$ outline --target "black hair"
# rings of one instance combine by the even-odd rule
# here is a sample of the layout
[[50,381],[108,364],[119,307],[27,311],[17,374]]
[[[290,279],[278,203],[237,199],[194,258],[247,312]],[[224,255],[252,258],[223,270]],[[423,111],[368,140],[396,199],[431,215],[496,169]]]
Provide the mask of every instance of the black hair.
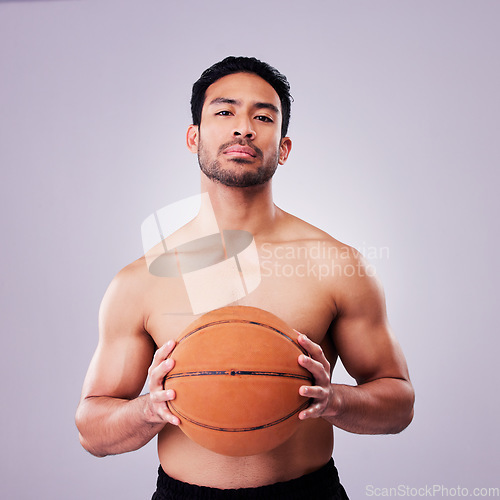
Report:
[[192,89],[191,106],[192,119],[194,125],[200,125],[203,105],[207,88],[216,81],[225,76],[236,73],[252,73],[257,75],[262,78],[273,87],[280,99],[282,111],[282,123],[281,134],[284,138],[287,132],[290,119],[292,97],[290,93],[290,86],[286,77],[273,67],[268,64],[253,57],[241,57],[229,56],[213,65],[204,71],[200,77],[194,84]]

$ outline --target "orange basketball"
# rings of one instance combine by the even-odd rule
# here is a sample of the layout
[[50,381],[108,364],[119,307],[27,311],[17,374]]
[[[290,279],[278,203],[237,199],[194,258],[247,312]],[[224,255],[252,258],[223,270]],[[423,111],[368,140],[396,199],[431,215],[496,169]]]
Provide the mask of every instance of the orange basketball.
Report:
[[268,451],[280,445],[292,435],[300,424],[298,413],[308,405],[309,400],[299,395],[299,386],[312,384],[312,375],[298,364],[298,356],[306,351],[297,343],[297,333],[278,317],[264,310],[243,306],[235,306],[214,310],[197,319],[181,334],[171,355],[175,360],[175,366],[165,379],[165,388],[176,390],[176,398],[168,403],[171,412],[179,417],[181,430],[195,442],[217,453],[234,456],[248,456]]

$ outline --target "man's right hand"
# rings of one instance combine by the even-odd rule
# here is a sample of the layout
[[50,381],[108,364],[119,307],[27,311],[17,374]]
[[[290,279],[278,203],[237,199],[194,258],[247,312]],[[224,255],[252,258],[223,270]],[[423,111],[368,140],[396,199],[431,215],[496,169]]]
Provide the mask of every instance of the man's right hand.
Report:
[[148,371],[149,379],[149,396],[146,411],[146,418],[152,423],[169,423],[173,425],[179,425],[180,421],[176,416],[172,414],[168,408],[167,401],[173,400],[176,396],[175,391],[171,389],[165,390],[163,383],[166,375],[173,369],[175,362],[171,357],[166,359],[173,350],[176,344],[172,339],[158,349],[155,354],[151,365]]

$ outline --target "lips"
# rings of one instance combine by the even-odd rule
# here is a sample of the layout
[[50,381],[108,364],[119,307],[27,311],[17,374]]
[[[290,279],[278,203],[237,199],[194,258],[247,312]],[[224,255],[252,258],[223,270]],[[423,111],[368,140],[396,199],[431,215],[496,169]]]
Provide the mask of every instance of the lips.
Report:
[[253,158],[257,156],[255,150],[248,146],[238,145],[232,145],[224,150],[223,153],[226,154],[236,156],[249,157],[247,156],[253,157]]

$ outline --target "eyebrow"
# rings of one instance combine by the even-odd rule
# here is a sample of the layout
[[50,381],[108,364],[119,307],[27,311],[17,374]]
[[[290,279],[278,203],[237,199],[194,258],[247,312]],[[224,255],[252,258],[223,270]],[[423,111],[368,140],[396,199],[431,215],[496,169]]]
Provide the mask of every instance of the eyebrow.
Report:
[[[217,104],[229,104],[237,106],[242,106],[242,101],[240,100],[222,97],[219,97],[212,100],[209,104],[209,106]],[[269,109],[279,115],[280,111],[276,106],[271,103],[263,102],[257,102],[253,104],[256,109]]]

